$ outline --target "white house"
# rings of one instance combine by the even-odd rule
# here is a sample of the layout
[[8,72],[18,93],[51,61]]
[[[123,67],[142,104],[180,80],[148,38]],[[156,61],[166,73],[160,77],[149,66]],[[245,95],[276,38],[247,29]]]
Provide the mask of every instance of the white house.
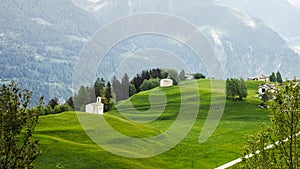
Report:
[[248,77],[248,80],[258,81],[262,81],[269,82],[270,80],[268,75],[262,74],[257,76],[252,77]]
[[97,102],[95,103],[91,103],[85,106],[85,112],[95,114],[103,114],[103,104],[101,102],[101,97],[97,97]]
[[168,78],[164,79],[161,79],[160,82],[160,87],[166,87],[173,86],[173,80],[169,78],[171,77],[169,75]]
[[258,91],[259,94],[263,94],[267,91],[270,91],[268,92],[274,93],[276,89],[275,85],[273,84],[263,84],[259,86]]
[[190,80],[194,79],[194,75],[190,74],[185,74],[185,80]]

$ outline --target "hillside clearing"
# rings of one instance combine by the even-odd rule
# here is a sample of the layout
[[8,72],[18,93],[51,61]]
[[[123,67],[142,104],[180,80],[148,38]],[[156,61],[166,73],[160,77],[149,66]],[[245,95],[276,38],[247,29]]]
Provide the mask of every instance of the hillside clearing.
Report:
[[[241,156],[241,151],[245,142],[245,135],[249,133],[253,133],[259,129],[262,122],[268,123],[267,110],[256,108],[260,101],[256,96],[257,87],[260,82],[246,82],[249,95],[244,101],[234,101],[228,100],[221,120],[216,130],[210,138],[204,143],[200,144],[198,139],[210,106],[210,80],[198,80],[197,83],[199,87],[200,97],[200,106],[197,119],[191,130],[185,138],[175,147],[164,153],[154,157],[138,159],[117,156],[105,151],[91,140],[84,131],[78,120],[76,112],[66,112],[61,114],[44,116],[40,117],[40,123],[35,132],[35,137],[39,138],[44,152],[37,160],[34,165],[38,168],[55,168],[57,165],[66,168],[213,168],[235,159]],[[133,122],[126,119],[114,109],[104,115],[107,122],[119,132],[125,135],[138,138],[143,137],[151,137],[164,132],[173,124],[176,119],[180,106],[180,92],[179,87],[169,87],[161,90],[166,94],[167,100],[166,110],[154,121],[146,124]],[[150,107],[148,96],[152,92],[158,88],[148,91],[142,92],[129,99],[136,109],[146,112]],[[120,103],[117,107],[121,106],[125,111],[125,107],[129,107],[129,100]],[[145,118],[149,118],[158,114],[158,112],[149,112],[144,114]],[[97,115],[79,113],[93,118]],[[193,82],[188,81],[180,84],[186,86]],[[133,117],[135,115],[130,113],[130,109],[124,112]],[[194,95],[191,88],[191,96]],[[116,141],[114,137],[110,141]],[[143,117],[142,113],[137,116]],[[109,135],[104,135],[109,138]],[[190,104],[197,104],[192,102]]]

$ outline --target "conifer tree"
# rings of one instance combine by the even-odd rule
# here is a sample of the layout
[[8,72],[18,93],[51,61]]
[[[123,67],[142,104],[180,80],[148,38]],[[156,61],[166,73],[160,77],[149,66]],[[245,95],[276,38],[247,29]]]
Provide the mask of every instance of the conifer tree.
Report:
[[278,83],[282,83],[283,81],[281,75],[282,74],[278,71],[276,74],[277,80]]
[[276,82],[277,81],[276,76],[274,72],[272,72],[271,76],[269,78],[270,82]]
[[122,83],[121,86],[122,84],[121,91],[121,98],[119,99],[124,100],[128,98],[129,98],[129,78],[127,74],[128,73],[125,73],[122,79]]

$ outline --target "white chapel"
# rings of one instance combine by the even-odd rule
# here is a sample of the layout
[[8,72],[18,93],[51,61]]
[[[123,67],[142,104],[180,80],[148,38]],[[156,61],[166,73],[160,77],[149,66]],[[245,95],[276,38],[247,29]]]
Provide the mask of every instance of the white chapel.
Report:
[[85,108],[85,112],[95,114],[103,114],[103,104],[101,102],[101,97],[97,97],[97,102],[95,103],[91,103],[86,105]]
[[166,87],[173,86],[173,81],[170,77],[169,75],[166,79],[161,79],[160,82],[160,87]]

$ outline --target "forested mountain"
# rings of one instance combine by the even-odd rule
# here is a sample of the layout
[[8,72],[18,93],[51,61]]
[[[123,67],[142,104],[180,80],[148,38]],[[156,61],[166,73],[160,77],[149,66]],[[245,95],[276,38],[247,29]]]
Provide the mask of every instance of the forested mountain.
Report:
[[73,68],[74,62],[85,41],[87,41],[92,33],[97,29],[97,21],[85,11],[79,9],[70,0],[53,0],[49,1],[39,0],[27,0],[7,1],[1,0],[0,5],[0,59],[0,78],[3,83],[11,79],[15,79],[22,86],[33,90],[36,96],[45,95],[46,100],[56,96],[58,97],[71,95],[71,85]]
[[[157,12],[171,14],[187,20],[197,26],[205,35],[215,47],[216,51],[220,53],[219,58],[225,68],[226,77],[245,77],[280,70],[284,76],[300,75],[300,69],[297,65],[300,61],[299,57],[293,50],[289,48],[285,40],[276,32],[265,25],[263,21],[252,17],[243,12],[221,4],[208,0],[197,1],[193,0],[182,1],[162,0],[94,0],[53,0],[49,1],[41,0],[22,0],[8,1],[0,0],[0,74],[1,83],[5,83],[7,80],[14,79],[23,87],[33,89],[36,95],[45,95],[47,100],[53,97],[62,97],[66,98],[71,95],[73,69],[82,48],[100,28],[118,18],[128,15],[146,12]],[[156,35],[143,35],[136,37],[130,38],[119,43],[110,51],[100,67],[99,74],[107,80],[111,79],[111,75],[122,62],[138,51],[142,51],[142,57],[152,54],[146,53],[147,49],[160,49],[181,57],[194,72],[205,72],[205,65],[201,64],[201,60],[192,60],[197,57],[186,46],[174,40]]]

